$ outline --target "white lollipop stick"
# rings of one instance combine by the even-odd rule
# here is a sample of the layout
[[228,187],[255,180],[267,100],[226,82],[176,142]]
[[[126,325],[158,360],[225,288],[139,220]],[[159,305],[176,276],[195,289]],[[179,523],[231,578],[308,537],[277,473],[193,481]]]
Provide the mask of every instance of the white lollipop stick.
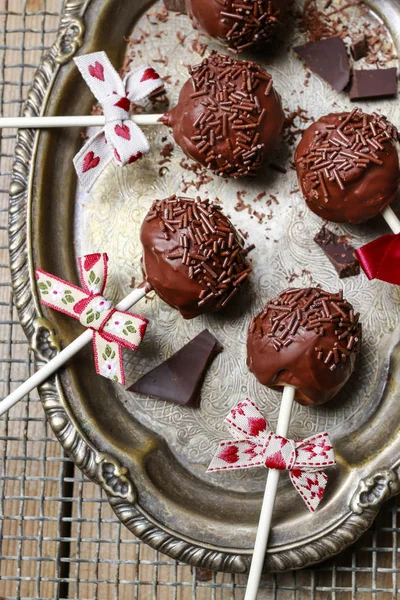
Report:
[[[0,129],[8,128],[31,129],[55,128],[68,127],[79,127],[102,126],[106,125],[104,116],[92,116],[79,116],[27,117],[4,117],[0,118]],[[138,125],[161,125],[158,119],[164,115],[160,114],[137,114],[130,116],[130,119]]]
[[388,206],[381,213],[390,228],[394,234],[396,234],[400,233],[400,221],[390,206]]
[[[254,549],[248,581],[244,600],[255,600],[257,596],[270,531],[273,511],[281,470],[270,469],[268,473],[261,511]],[[291,386],[285,386],[283,393],[276,431],[276,434],[287,438],[292,407],[295,394],[295,388]]]
[[[88,343],[92,340],[93,331],[88,329],[57,355],[53,359],[4,399],[0,403],[0,416],[9,410],[27,394],[45,381],[72,357]],[[144,286],[133,291],[115,307],[119,310],[126,311],[144,297],[149,290]]]
[[[273,511],[280,474],[280,470],[269,470],[264,495],[256,538],[253,556],[244,600],[255,600],[257,596],[260,580],[262,573],[266,550],[268,542],[271,525]],[[295,394],[295,388],[291,386],[285,386],[277,425],[276,434],[287,438],[291,412]],[[400,221],[391,208],[387,207],[382,211],[382,215],[394,234],[400,233]]]

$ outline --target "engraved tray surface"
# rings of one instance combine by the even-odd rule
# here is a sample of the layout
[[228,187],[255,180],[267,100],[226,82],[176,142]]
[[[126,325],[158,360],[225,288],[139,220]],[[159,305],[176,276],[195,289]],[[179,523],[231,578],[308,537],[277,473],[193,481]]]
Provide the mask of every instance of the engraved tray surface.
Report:
[[[173,139],[165,126],[146,128],[153,151],[139,162],[123,169],[111,164],[89,195],[78,189],[71,159],[82,143],[78,128],[35,133],[20,131],[10,194],[10,250],[15,294],[22,322],[36,354],[39,366],[80,333],[80,324],[39,306],[33,271],[36,265],[78,284],[76,257],[86,252],[107,251],[110,259],[110,275],[106,295],[116,300],[128,294],[132,276],[141,282],[139,228],[153,199],[184,191],[188,195],[218,197],[226,212],[257,248],[250,255],[254,270],[250,285],[225,312],[185,321],[152,293],[136,307],[152,323],[138,352],[124,355],[129,384],[172,354],[207,326],[225,347],[207,373],[199,411],[135,396],[95,374],[90,345],[56,377],[40,389],[45,411],[56,435],[81,469],[104,488],[117,515],[135,534],[167,554],[195,565],[239,573],[248,570],[266,473],[265,469],[212,474],[204,472],[220,440],[227,436],[223,421],[228,411],[247,395],[257,402],[274,427],[279,410],[280,393],[263,388],[247,370],[245,346],[248,322],[267,300],[289,285],[304,286],[319,284],[332,291],[342,287],[346,296],[363,315],[363,350],[356,372],[334,402],[317,408],[294,407],[289,435],[300,438],[327,428],[333,439],[338,465],[331,475],[323,504],[312,517],[284,474],[281,478],[266,566],[271,571],[298,568],[324,559],[348,546],[371,524],[382,501],[400,490],[398,475],[400,452],[398,403],[400,380],[399,333],[400,307],[398,287],[368,281],[364,275],[341,280],[312,240],[322,221],[304,207],[291,166],[293,147],[283,142],[272,160],[288,169],[286,175],[266,167],[264,175],[254,181],[228,181],[215,177],[198,191],[189,182],[197,177],[180,165],[184,153],[175,145],[170,161],[160,166],[162,148]],[[147,61],[164,76],[170,75],[166,93],[172,107],[187,76],[186,65],[201,61],[196,49],[207,43],[206,53],[219,46],[192,30],[187,16],[171,13],[165,22],[153,15],[162,8],[161,2],[111,0],[67,1],[58,39],[38,70],[25,107],[26,114],[86,114],[94,100],[70,59],[74,54],[105,50],[115,66],[121,67],[127,50],[124,36],[143,40],[131,46],[132,67]],[[351,105],[346,94],[337,94],[315,75],[307,79],[303,65],[290,48],[303,39],[295,20],[274,48],[252,57],[269,69],[288,112],[303,106],[311,119],[333,110],[348,110]],[[364,15],[357,9],[348,10],[350,31],[361,30],[365,23],[389,23],[387,51],[400,49],[400,1],[370,1],[371,13]],[[361,226],[340,225],[334,230],[351,235],[356,248],[387,231],[382,217]],[[380,109],[397,125],[397,100],[362,104],[366,111]],[[234,208],[241,190],[247,208],[239,212]],[[166,110],[165,105],[145,109]]]

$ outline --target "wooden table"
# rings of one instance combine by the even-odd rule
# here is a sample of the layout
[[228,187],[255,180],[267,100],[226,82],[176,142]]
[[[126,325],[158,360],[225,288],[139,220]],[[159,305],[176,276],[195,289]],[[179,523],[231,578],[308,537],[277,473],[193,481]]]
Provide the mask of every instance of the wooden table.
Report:
[[[0,423],[0,598],[34,598],[43,600],[56,598],[95,599],[214,600],[243,599],[246,578],[193,570],[154,551],[133,537],[116,519],[99,488],[85,479],[64,454],[44,420],[42,408],[36,393],[14,408]],[[393,500],[382,512],[373,529],[365,535],[356,546],[330,561],[313,569],[264,577],[260,599],[296,600],[311,599],[396,599],[400,576],[398,502]],[[7,117],[18,115],[35,69],[44,51],[55,37],[63,0],[0,0],[0,113]],[[0,394],[4,396],[31,374],[32,365],[28,347],[13,306],[8,265],[8,189],[16,131],[4,131],[0,140]]]

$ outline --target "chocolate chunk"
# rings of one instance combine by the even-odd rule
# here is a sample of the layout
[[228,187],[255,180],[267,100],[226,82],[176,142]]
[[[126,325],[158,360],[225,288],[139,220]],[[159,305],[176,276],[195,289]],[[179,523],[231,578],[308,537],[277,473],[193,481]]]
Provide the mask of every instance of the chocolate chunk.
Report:
[[379,98],[397,95],[397,68],[390,68],[388,69],[354,70],[352,85],[350,91],[350,99],[353,100]]
[[174,12],[185,13],[187,12],[186,7],[185,0],[164,0],[164,4],[167,9]]
[[299,55],[312,70],[330,84],[336,91],[340,92],[344,90],[350,81],[350,65],[348,56],[344,42],[339,36],[333,37],[305,44],[294,48],[295,52]]
[[366,56],[368,51],[368,44],[366,36],[362,36],[354,41],[351,46],[351,53],[355,62]]
[[198,408],[200,404],[200,391],[207,370],[217,354],[224,350],[216,338],[206,329],[164,362],[146,374],[130,387],[128,391],[145,395],[180,405]]
[[347,241],[343,236],[339,237],[324,226],[320,231],[313,239],[324,252],[336,270],[340,279],[360,274],[360,265],[355,255],[355,250]]

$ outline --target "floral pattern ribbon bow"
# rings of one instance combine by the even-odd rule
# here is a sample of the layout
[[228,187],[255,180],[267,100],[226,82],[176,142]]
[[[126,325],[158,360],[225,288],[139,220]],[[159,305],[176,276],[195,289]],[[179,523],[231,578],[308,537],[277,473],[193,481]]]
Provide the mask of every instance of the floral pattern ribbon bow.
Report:
[[80,277],[83,285],[82,289],[42,270],[36,268],[36,276],[42,304],[64,313],[80,321],[82,325],[93,330],[93,343],[96,372],[112,380],[124,385],[125,381],[122,359],[122,348],[136,350],[143,339],[148,322],[144,317],[117,310],[110,301],[106,300],[102,295],[107,279],[107,267],[108,259],[107,254],[97,254],[87,255],[78,259]]
[[318,434],[304,440],[296,441],[279,436],[274,433],[258,408],[251,400],[247,399],[231,411],[225,420],[234,439],[234,441],[222,441],[207,471],[214,471],[250,468],[264,466],[271,469],[288,470],[292,483],[310,510],[314,512],[322,499],[328,479],[324,469],[335,464],[333,449],[327,433]]
[[129,73],[122,80],[110,62],[105,52],[98,52],[81,56],[74,59],[77,66],[83,77],[93,93],[102,106],[105,119],[105,127],[88,140],[81,150],[74,158],[74,165],[81,184],[84,189],[89,190],[95,181],[111,160],[115,159],[120,166],[132,163],[139,159],[150,150],[149,142],[139,127],[131,121],[131,103],[137,103],[155,93],[164,89],[163,81],[152,67],[144,65]]

